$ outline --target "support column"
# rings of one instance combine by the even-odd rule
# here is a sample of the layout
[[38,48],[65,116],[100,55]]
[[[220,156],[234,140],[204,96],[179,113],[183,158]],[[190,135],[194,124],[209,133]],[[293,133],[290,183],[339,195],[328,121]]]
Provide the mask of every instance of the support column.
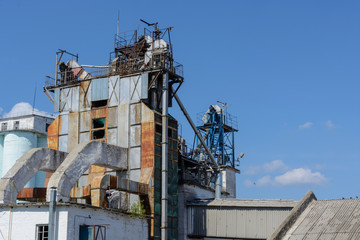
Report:
[[49,213],[49,218],[48,235],[48,239],[51,240],[55,240],[55,228],[57,224],[55,222],[56,216],[55,218],[56,208],[56,191],[57,193],[56,187],[51,187],[50,194]]
[[161,240],[167,240],[168,233],[167,228],[168,223],[167,219],[168,205],[168,95],[169,97],[168,90],[168,72],[163,75],[163,81],[162,104],[162,186],[161,209]]

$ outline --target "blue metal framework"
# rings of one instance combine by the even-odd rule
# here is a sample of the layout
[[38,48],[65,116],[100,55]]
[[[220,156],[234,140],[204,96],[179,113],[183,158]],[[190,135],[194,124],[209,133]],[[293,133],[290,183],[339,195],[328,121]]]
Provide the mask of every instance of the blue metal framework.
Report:
[[[222,107],[215,105],[211,105],[206,113],[201,118],[203,125],[197,127],[203,137],[203,139],[217,161],[219,165],[227,165],[231,167],[235,168],[235,160],[234,137],[234,133],[238,131],[235,127],[236,123],[236,118],[225,112],[226,108],[224,103]],[[200,161],[207,159],[205,150],[202,146],[197,136],[195,136],[194,143],[193,159]]]

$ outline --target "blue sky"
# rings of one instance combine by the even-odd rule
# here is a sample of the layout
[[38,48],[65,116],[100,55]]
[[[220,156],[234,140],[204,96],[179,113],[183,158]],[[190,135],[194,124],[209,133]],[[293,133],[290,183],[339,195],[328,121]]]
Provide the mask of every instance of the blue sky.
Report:
[[[21,102],[33,103],[34,89],[37,88],[36,109],[52,112],[52,104],[42,92],[45,76],[54,72],[55,53],[59,48],[80,54],[80,64],[106,64],[113,47],[113,37],[116,31],[117,10],[120,10],[120,32],[137,28],[140,18],[153,22],[157,21],[162,26],[174,26],[172,34],[175,60],[184,64],[185,82],[178,93],[193,118],[218,100],[230,104],[229,112],[238,117],[239,131],[236,137],[236,153],[245,152],[240,169],[242,173],[237,178],[237,190],[239,198],[266,198],[299,199],[311,188],[319,199],[348,198],[360,195],[355,183],[360,180],[360,130],[359,95],[360,85],[360,3],[356,1],[179,1],[108,1],[104,2],[96,1],[0,1],[0,83],[0,114],[7,114],[15,104]],[[181,122],[183,135],[191,142],[193,134],[178,108],[174,107],[169,111]]]

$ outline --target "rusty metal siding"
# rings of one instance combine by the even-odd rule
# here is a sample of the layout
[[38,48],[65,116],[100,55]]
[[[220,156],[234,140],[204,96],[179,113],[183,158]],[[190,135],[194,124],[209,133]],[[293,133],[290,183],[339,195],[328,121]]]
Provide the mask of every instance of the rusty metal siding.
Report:
[[91,87],[91,94],[92,92],[91,101],[107,100],[108,98],[108,78],[98,78],[100,79],[96,79],[92,80]]
[[59,117],[60,116],[56,117],[54,121],[52,122],[48,128],[48,134],[47,143],[47,147],[56,150],[58,150],[59,138]]
[[79,95],[79,105],[80,111],[89,110],[91,109],[91,81],[82,81],[80,82]]
[[289,213],[292,209],[288,207],[284,208],[256,207],[240,207],[206,206],[190,206],[188,209],[188,222],[189,236],[200,237],[232,238],[266,239],[276,229]]
[[79,113],[77,112],[73,113],[69,113],[69,124],[68,129],[69,127],[68,138],[68,151],[70,152],[73,148],[77,146],[79,142]]

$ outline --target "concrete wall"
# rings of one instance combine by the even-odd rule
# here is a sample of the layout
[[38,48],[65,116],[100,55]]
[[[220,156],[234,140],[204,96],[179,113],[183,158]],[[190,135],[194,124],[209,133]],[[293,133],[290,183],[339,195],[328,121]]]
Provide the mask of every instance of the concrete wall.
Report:
[[[79,230],[81,225],[104,225],[106,228],[106,233],[107,239],[148,239],[148,220],[131,217],[128,215],[116,212],[112,212],[101,209],[89,208],[82,208],[75,206],[58,205],[56,218],[58,223],[56,234],[58,240],[66,239],[69,240],[75,240],[79,239]],[[9,207],[3,206],[0,205],[0,239],[8,239],[9,225],[10,224],[11,239],[16,240],[31,239],[35,239],[36,227],[37,224],[48,224],[48,205],[33,205],[15,206],[11,211],[11,217],[9,222]]]
[[178,192],[178,239],[189,239],[187,235],[188,235],[188,211],[186,206],[186,202],[190,200],[199,199],[210,199],[215,197],[215,195],[214,191],[209,190],[193,185],[183,184],[178,186]]

